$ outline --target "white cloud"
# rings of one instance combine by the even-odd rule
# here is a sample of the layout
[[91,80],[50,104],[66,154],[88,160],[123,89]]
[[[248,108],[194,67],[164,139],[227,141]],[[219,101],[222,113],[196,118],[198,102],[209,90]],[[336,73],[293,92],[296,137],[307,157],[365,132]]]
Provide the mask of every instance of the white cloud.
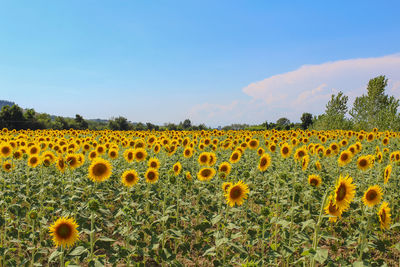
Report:
[[322,113],[326,104],[329,99],[331,94],[342,91],[350,97],[349,106],[355,97],[365,93],[365,89],[367,84],[370,79],[379,75],[385,75],[389,80],[389,88],[388,93],[394,94],[396,97],[400,97],[400,54],[395,54],[386,56],[374,58],[366,58],[342,60],[315,65],[305,65],[293,71],[272,76],[258,82],[254,82],[243,88],[243,92],[254,99],[262,101],[269,111],[282,109],[286,109],[286,114],[292,116],[291,120],[298,121],[302,112],[310,112],[316,114]]

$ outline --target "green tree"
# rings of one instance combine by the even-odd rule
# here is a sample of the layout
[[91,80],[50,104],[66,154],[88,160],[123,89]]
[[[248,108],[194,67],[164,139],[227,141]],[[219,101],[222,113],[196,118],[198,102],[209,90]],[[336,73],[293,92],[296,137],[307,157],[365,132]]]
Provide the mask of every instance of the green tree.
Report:
[[397,112],[399,105],[399,100],[397,100],[392,96],[385,95],[385,91],[388,80],[383,74],[370,80],[367,87],[367,94],[363,94],[362,96],[356,98],[354,102],[353,107],[349,112],[356,129],[358,130],[362,129],[366,130],[370,130],[375,127],[379,128],[381,130],[386,130],[388,129],[395,130],[399,129],[400,122],[398,112]]
[[127,119],[124,117],[121,116],[110,120],[108,124],[108,128],[112,130],[129,130],[130,128],[130,126]]
[[313,117],[311,113],[303,113],[301,117],[301,128],[305,130],[306,129],[310,127],[313,122]]
[[81,115],[77,114],[76,113],[75,120],[75,124],[78,130],[79,129],[86,129],[88,128],[88,124]]

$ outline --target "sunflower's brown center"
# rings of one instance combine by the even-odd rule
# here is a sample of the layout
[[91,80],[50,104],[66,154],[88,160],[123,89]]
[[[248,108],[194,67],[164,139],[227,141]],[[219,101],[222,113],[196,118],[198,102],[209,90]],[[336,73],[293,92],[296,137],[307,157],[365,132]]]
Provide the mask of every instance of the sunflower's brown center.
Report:
[[207,162],[208,161],[208,157],[206,155],[202,155],[200,158],[200,162],[203,163]]
[[70,166],[75,166],[77,163],[77,161],[75,157],[69,157],[67,158],[67,162],[68,162]]
[[32,147],[34,148],[31,148],[30,152],[32,153],[30,154],[36,154],[38,151],[36,147]]
[[263,167],[267,165],[267,160],[265,157],[261,159],[260,163],[260,167]]
[[341,161],[347,161],[349,157],[349,156],[347,153],[343,153],[343,155],[342,153],[340,157]]
[[257,146],[257,142],[255,141],[250,141],[250,147],[256,147]]
[[300,150],[298,153],[299,158],[300,157],[303,157],[305,154],[303,150]]
[[382,222],[384,223],[386,219],[386,213],[384,209],[381,211],[380,217]]
[[345,198],[346,194],[346,185],[342,184],[341,184],[338,189],[337,194],[337,201],[341,201]]
[[229,187],[232,185],[228,184],[224,186],[224,191],[226,192],[229,188]]
[[310,181],[310,184],[313,186],[317,186],[318,184],[318,180],[314,178],[313,177]]
[[331,146],[332,150],[336,150],[338,148],[337,145],[335,145],[335,144]]
[[241,187],[237,186],[233,187],[230,191],[230,197],[233,199],[237,199],[242,195],[242,191]]
[[32,164],[36,164],[38,161],[39,160],[35,157],[34,157],[30,159],[30,163]]
[[129,182],[133,182],[135,180],[135,176],[131,173],[128,173],[125,178],[126,181]]
[[58,161],[58,166],[61,168],[65,167],[64,166],[64,162],[62,159]]
[[144,157],[144,153],[140,151],[136,153],[136,158],[139,159],[143,159]]
[[354,147],[350,147],[349,149],[352,154],[356,153],[355,152],[355,148]]
[[103,147],[98,147],[97,151],[100,153],[102,153],[104,151]]
[[1,151],[3,155],[4,154],[8,154],[10,151],[9,147],[3,147]]
[[67,239],[71,236],[72,232],[72,230],[70,225],[65,223],[63,223],[59,225],[56,230],[56,235],[61,238],[63,239]]
[[361,159],[359,163],[360,168],[361,167],[364,167],[368,165],[368,163],[366,159]]
[[376,191],[374,190],[369,190],[366,195],[366,199],[369,201],[372,201],[376,199],[378,195]]
[[221,172],[227,172],[228,168],[226,165],[222,165],[220,169]]
[[188,150],[185,150],[185,155],[188,156],[190,155],[190,150],[186,149]]
[[331,153],[331,149],[327,149],[326,151],[326,155],[330,155]]
[[6,170],[10,170],[11,168],[11,164],[7,163],[6,165],[5,163],[5,168]]
[[289,152],[289,148],[287,147],[283,147],[282,152],[284,155],[288,154]]
[[400,158],[400,154],[396,154],[395,159],[396,157],[397,162]]
[[104,175],[107,171],[107,166],[103,163],[98,163],[94,165],[93,170],[93,174],[96,176],[100,176]]
[[338,209],[335,204],[331,203],[333,202],[331,200],[329,207],[329,211],[331,214],[335,213]]
[[148,180],[152,181],[153,180],[157,177],[156,176],[154,172],[149,172],[147,175]]
[[274,152],[276,148],[276,146],[275,145],[271,145],[270,148],[271,151]]
[[385,172],[385,177],[388,177],[389,176],[389,172],[388,168]]
[[115,151],[111,151],[110,154],[111,157],[116,157],[116,152]]
[[177,165],[174,166],[174,171],[177,172],[179,170],[179,166]]
[[153,161],[150,163],[150,167],[155,168],[157,167],[157,162]]
[[133,153],[131,152],[129,152],[127,156],[128,160],[132,160],[133,158]]
[[368,139],[369,141],[373,140],[373,135],[368,135]]
[[201,172],[201,174],[202,176],[207,178],[207,177],[211,176],[211,172],[212,173],[210,169],[203,169]]
[[48,167],[49,165],[50,167],[50,163],[51,163],[49,159],[47,158],[46,157],[43,161],[44,166]]
[[236,153],[235,152],[232,156],[232,160],[237,160],[238,158],[238,154]]
[[386,145],[388,142],[387,138],[386,140],[385,138],[383,141],[383,145],[384,143]]

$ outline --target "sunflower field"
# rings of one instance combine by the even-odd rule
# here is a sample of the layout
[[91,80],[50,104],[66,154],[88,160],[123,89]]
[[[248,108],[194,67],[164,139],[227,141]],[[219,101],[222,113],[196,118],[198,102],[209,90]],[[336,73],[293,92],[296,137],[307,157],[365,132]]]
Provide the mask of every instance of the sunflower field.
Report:
[[293,130],[287,131],[155,131],[23,130],[19,131],[2,129],[0,139],[1,174],[0,179],[0,266],[327,266],[400,265],[400,248],[399,197],[400,133],[374,130],[370,132]]

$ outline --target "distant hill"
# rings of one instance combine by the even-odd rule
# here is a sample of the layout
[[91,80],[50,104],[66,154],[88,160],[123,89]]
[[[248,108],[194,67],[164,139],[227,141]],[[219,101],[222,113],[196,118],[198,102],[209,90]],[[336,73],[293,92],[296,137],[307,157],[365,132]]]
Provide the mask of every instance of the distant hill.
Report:
[[0,100],[0,110],[1,110],[3,106],[8,106],[6,105],[12,106],[16,103],[10,101],[4,100]]

